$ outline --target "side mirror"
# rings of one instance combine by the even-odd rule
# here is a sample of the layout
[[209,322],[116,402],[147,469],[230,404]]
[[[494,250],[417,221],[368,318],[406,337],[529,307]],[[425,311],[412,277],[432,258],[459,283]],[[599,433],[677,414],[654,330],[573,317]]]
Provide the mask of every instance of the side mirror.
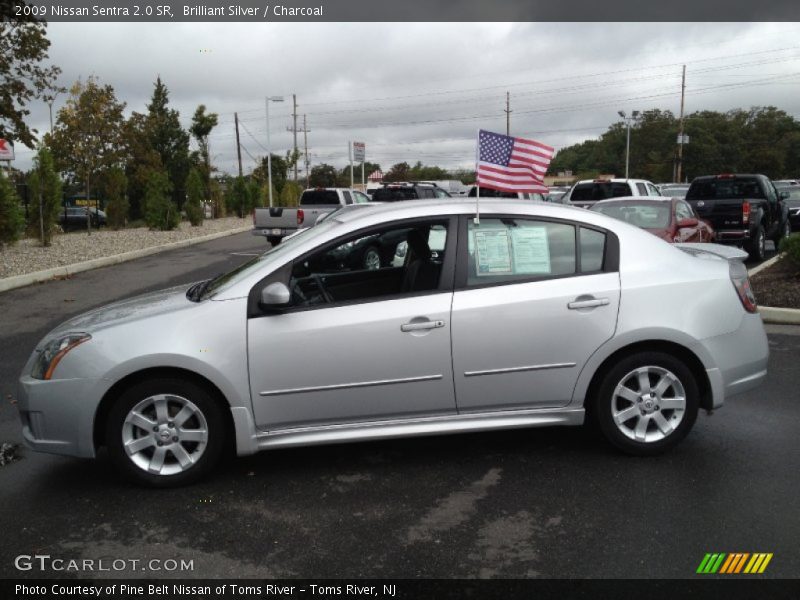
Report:
[[781,200],[785,200],[789,198],[790,197],[790,193],[787,191],[782,191],[780,192],[779,193],[779,197]]
[[271,307],[276,308],[285,306],[289,304],[291,300],[291,293],[287,286],[281,282],[274,282],[263,288],[261,294],[260,305],[264,307]]
[[697,227],[699,223],[697,218],[683,218],[678,221],[677,226],[679,229],[688,228],[692,228]]

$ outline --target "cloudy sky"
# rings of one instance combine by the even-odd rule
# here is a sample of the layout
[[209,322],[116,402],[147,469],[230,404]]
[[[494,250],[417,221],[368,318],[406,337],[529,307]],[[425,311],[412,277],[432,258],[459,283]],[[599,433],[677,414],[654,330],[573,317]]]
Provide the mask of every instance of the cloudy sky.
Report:
[[[291,95],[297,94],[298,113],[307,115],[310,163],[326,162],[341,167],[347,163],[347,140],[365,141],[368,159],[387,169],[394,163],[404,161],[451,167],[469,167],[474,160],[476,130],[505,131],[505,95],[511,92],[511,133],[561,147],[599,136],[618,117],[616,112],[659,108],[679,112],[681,64],[687,64],[686,111],[774,105],[800,118],[800,42],[796,42],[800,24],[568,23],[339,24],[105,23],[51,23],[48,27],[51,60],[63,69],[61,85],[92,75],[113,86],[128,110],[144,112],[157,74],[163,79],[186,127],[198,103],[219,114],[219,125],[210,136],[212,158],[221,171],[236,172],[234,112],[239,112],[244,172],[249,172],[266,150],[265,95],[283,95],[287,101],[270,105],[270,129],[273,152],[284,153],[291,145]],[[43,133],[49,128],[47,105],[33,105],[32,124]],[[32,152],[18,146],[16,167],[28,169]],[[64,103],[64,95],[56,99],[54,110]]]

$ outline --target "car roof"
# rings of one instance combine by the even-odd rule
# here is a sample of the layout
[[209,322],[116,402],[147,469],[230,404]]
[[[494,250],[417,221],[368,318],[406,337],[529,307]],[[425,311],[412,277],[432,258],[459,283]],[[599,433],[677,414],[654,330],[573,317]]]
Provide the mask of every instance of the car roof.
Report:
[[627,182],[638,183],[653,183],[648,180],[641,179],[627,178],[612,178],[610,179],[590,179],[577,181],[575,185],[581,184],[600,183],[623,183]]
[[624,197],[620,197],[601,200],[596,202],[592,207],[617,203],[621,204],[628,203],[659,203],[670,202],[677,199],[667,196],[628,196]]

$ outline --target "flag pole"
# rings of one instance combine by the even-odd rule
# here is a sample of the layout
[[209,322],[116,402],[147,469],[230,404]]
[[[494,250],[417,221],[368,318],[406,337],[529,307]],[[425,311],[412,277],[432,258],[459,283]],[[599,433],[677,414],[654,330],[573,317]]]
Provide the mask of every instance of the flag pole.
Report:
[[479,205],[480,196],[479,173],[478,169],[479,165],[478,166],[480,155],[480,129],[479,133],[476,149],[475,176],[476,174],[476,214],[474,218],[474,224],[479,226],[480,222]]

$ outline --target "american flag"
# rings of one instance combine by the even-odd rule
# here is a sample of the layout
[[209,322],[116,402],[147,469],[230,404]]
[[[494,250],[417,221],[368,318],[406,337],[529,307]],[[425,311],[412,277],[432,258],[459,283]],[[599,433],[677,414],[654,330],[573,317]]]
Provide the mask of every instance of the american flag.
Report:
[[478,141],[477,182],[479,186],[502,191],[547,193],[548,189],[542,182],[555,149],[537,141],[480,130]]

